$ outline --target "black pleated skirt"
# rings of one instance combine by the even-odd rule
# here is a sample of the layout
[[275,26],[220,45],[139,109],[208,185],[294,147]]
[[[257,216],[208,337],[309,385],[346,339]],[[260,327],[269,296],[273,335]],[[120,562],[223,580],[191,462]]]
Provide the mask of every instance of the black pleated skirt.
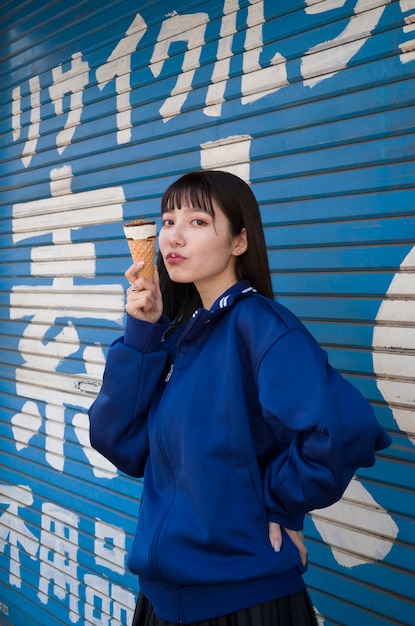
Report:
[[[316,618],[308,592],[305,590],[294,594],[222,616],[192,623],[187,626],[318,626]],[[178,626],[176,624],[157,618],[150,602],[140,593],[135,612],[132,626]]]

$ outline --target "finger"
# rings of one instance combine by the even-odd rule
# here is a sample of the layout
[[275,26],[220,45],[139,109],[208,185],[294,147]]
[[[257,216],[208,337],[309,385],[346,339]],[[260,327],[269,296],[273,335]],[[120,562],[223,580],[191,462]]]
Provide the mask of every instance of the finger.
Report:
[[158,300],[162,300],[162,294],[160,286],[160,278],[157,266],[155,264],[154,269],[154,271],[153,278],[156,289],[156,297]]
[[305,566],[307,565],[307,559],[308,551],[304,544],[300,545],[302,546],[297,546],[299,550],[301,561],[302,565]]
[[141,289],[136,285],[134,284],[127,289],[127,301],[133,303],[137,306],[141,308],[145,309],[149,308],[150,303],[152,303],[154,299],[154,295],[150,290]]
[[281,528],[279,524],[273,522],[269,522],[269,539],[272,546],[275,551],[278,552],[280,551],[282,543],[282,533]]
[[143,268],[144,264],[145,263],[142,262],[138,263],[134,263],[126,270],[124,275],[131,285],[132,284],[137,280],[137,279],[139,271]]
[[161,295],[159,284],[159,275],[156,266],[154,266],[153,274],[153,278],[152,280],[144,276],[140,276],[140,271],[144,264],[142,263],[137,263],[136,265],[138,272],[137,276],[133,283],[130,282],[130,285],[135,287],[140,291],[148,290],[156,294]]
[[307,557],[308,551],[304,543],[303,535],[301,531],[295,531],[290,529],[284,528],[285,531],[299,551],[302,564],[306,567],[307,561]]
[[156,286],[159,287],[160,283],[160,281],[158,269],[156,265],[154,265],[153,281]]
[[137,294],[139,294],[140,290],[134,283],[130,283],[130,285],[126,291],[127,296],[127,300],[133,300],[137,298]]
[[127,299],[126,307],[126,311],[131,315],[136,317],[145,314],[151,313],[154,309],[154,303],[147,298],[142,298],[141,295],[142,292],[138,292],[137,294],[131,294]]

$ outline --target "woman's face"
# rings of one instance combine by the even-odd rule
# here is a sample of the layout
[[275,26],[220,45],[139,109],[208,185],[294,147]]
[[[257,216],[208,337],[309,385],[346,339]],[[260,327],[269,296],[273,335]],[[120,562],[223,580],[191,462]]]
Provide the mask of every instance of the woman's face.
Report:
[[232,237],[230,233],[230,222],[218,205],[213,200],[214,216],[209,215],[206,211],[192,206],[182,205],[180,209],[176,209],[163,213],[163,226],[159,235],[159,247],[169,276],[172,281],[180,283],[194,283],[200,295],[205,308],[210,308],[213,303],[224,291],[237,282],[235,271],[235,257],[237,253],[240,236]]

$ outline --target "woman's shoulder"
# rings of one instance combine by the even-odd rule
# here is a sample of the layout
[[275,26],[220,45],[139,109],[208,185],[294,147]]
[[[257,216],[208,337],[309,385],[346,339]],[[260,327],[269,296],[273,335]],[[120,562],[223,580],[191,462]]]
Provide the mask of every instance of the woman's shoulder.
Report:
[[235,307],[235,321],[234,326],[238,339],[238,345],[249,354],[252,361],[258,365],[266,354],[278,355],[289,353],[298,354],[302,351],[320,352],[321,348],[314,337],[294,313],[276,301],[256,293],[244,300],[241,306]]
[[295,338],[300,332],[306,342],[310,341],[310,335],[299,319],[288,309],[276,301],[254,292],[250,297],[243,298],[233,307],[233,311],[230,317],[227,332],[235,333],[239,350],[246,350],[252,360],[260,360],[271,348],[280,345],[280,340],[285,337],[284,346],[290,345],[289,336]]
[[298,329],[305,330],[305,328],[300,320],[293,312],[277,301],[262,295],[257,292],[241,301],[240,306],[235,307],[235,316],[239,324],[247,324],[252,325],[260,332],[264,332],[268,327],[272,329],[274,333],[278,330],[283,333],[292,329]]

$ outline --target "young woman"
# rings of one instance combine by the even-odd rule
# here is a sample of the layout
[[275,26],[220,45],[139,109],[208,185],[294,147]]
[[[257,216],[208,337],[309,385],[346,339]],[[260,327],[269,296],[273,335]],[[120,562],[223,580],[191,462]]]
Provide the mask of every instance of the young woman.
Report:
[[304,326],[290,311],[274,301],[264,236],[257,202],[249,187],[237,176],[216,170],[187,173],[167,189],[162,198],[163,225],[159,235],[160,254],[153,282],[139,276],[142,264],[132,265],[125,274],[128,281],[126,334],[110,347],[101,391],[90,410],[91,444],[125,473],[145,479],[136,535],[128,560],[129,569],[138,574],[141,591],[134,618],[134,626],[164,626],[174,624],[197,624],[201,626],[305,626],[317,624],[302,577],[306,567],[307,553],[301,532],[305,513],[338,501],[358,467],[374,465],[376,450],[387,447],[391,440],[376,420],[372,408],[362,395],[328,364],[327,356]]

